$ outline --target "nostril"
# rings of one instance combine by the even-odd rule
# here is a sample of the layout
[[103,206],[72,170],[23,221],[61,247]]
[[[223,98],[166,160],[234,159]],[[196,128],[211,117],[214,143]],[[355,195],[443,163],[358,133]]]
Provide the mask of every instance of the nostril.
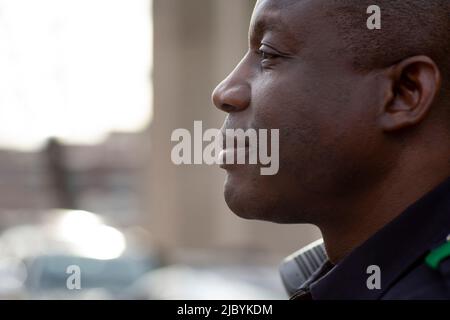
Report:
[[224,112],[231,112],[236,111],[236,107],[233,106],[229,104],[223,104],[222,103],[221,108]]

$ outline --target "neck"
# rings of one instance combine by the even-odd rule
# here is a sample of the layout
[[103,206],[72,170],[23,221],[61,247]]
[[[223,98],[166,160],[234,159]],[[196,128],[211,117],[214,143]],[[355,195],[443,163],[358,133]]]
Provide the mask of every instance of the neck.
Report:
[[[402,165],[394,170],[380,182],[369,189],[356,199],[347,199],[345,203],[338,204],[335,208],[346,208],[338,214],[333,213],[333,218],[318,225],[322,232],[328,256],[331,262],[336,264],[375,233],[399,215],[407,208],[450,176],[450,167],[447,161],[443,163],[434,165],[430,162],[426,162],[423,166]],[[444,158],[441,153],[440,159]]]

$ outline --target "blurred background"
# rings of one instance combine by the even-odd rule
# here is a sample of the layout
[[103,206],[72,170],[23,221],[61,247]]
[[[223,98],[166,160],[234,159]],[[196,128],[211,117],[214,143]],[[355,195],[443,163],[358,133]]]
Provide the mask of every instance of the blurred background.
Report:
[[[0,299],[287,299],[278,274],[278,264],[286,256],[321,236],[313,226],[282,226],[269,223],[242,220],[229,211],[223,199],[224,172],[215,166],[199,165],[175,166],[170,159],[172,130],[179,128],[192,130],[194,120],[202,120],[204,128],[220,128],[225,115],[214,108],[210,100],[212,90],[237,64],[246,51],[248,25],[255,0],[0,0]],[[68,288],[68,279],[72,274],[68,267],[79,266],[81,289]]]

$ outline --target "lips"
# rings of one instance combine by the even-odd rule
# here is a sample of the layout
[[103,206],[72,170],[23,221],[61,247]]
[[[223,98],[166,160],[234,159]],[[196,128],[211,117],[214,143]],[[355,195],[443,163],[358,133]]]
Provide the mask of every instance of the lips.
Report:
[[[226,131],[229,130],[233,130],[233,133],[234,131],[239,129],[226,128],[222,128],[220,132],[220,134],[222,138],[222,147],[224,150],[230,148],[227,148],[227,141],[229,140],[233,140],[233,144],[230,149],[237,149],[238,143],[238,138],[235,134],[231,135],[227,135]],[[249,148],[249,139],[245,137],[244,138],[244,147],[240,147],[243,148]],[[238,130],[242,130],[245,132],[249,129],[240,129]]]
[[[246,159],[249,152],[249,148],[245,147],[246,148],[230,148],[221,150],[219,154],[219,159],[220,167],[226,167],[241,164],[241,165],[246,163]],[[239,156],[244,156],[243,161],[245,163],[239,163],[237,160]],[[227,163],[227,159],[231,159],[231,163]]]
[[[222,143],[222,149],[220,152],[218,157],[219,161],[220,167],[226,169],[235,166],[239,164],[245,164],[250,149],[249,140],[245,137],[238,139],[237,134],[229,135],[226,134],[226,130],[229,130],[230,128],[221,129]],[[244,156],[243,163],[238,163],[238,159],[239,155]],[[244,141],[244,145],[238,147],[238,140]],[[232,142],[232,146],[226,144],[231,144],[231,142],[226,141],[232,141]],[[227,159],[231,159],[229,161],[227,164]],[[231,129],[232,131],[237,130],[235,129]],[[245,132],[247,130],[241,129]]]

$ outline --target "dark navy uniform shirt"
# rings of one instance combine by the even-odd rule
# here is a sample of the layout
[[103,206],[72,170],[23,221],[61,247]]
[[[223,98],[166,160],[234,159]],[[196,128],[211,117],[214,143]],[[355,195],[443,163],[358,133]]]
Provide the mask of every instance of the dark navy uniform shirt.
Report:
[[[432,267],[425,261],[431,252],[446,245],[450,231],[450,178],[405,210],[401,215],[384,227],[335,266],[327,261],[309,279],[291,298],[292,300],[353,299],[450,299],[450,258],[443,257],[437,266]],[[368,272],[367,268],[372,265],[379,267],[379,288],[374,288],[366,283],[374,272]]]

